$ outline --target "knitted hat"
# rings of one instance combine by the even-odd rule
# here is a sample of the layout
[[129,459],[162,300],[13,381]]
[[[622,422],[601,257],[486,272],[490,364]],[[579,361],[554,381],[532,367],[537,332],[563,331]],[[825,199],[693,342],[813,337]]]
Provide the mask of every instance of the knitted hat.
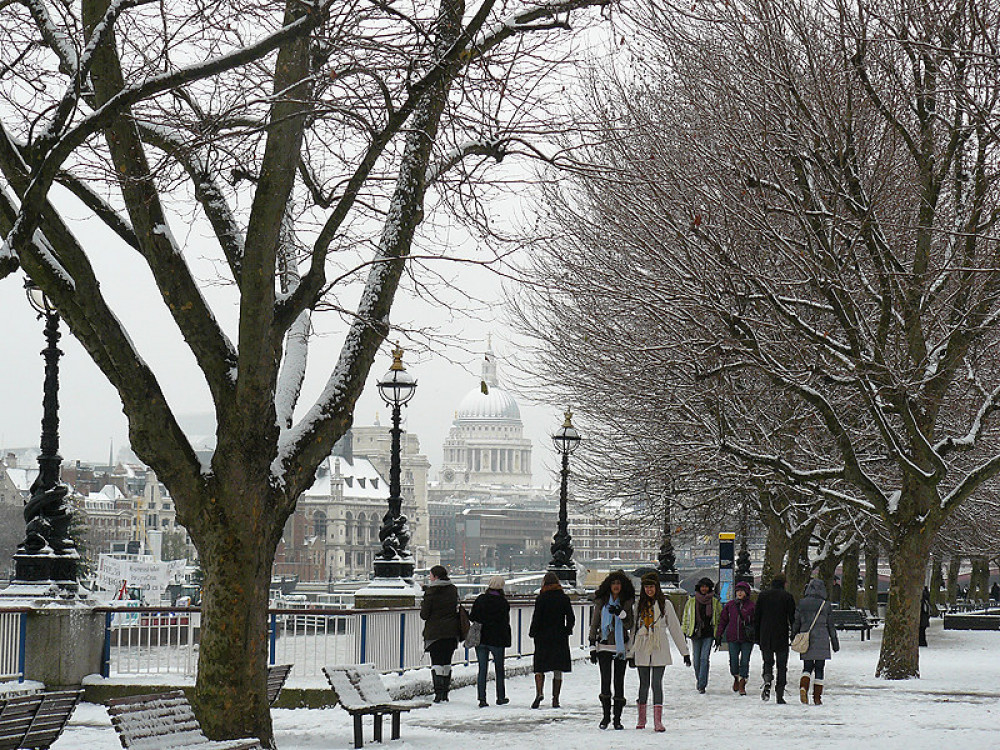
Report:
[[745,581],[740,581],[735,584],[736,590],[743,589],[748,596],[751,592],[751,588],[750,584]]
[[643,575],[641,579],[641,583],[643,586],[648,585],[654,585],[658,584],[660,580],[657,572],[648,572]]

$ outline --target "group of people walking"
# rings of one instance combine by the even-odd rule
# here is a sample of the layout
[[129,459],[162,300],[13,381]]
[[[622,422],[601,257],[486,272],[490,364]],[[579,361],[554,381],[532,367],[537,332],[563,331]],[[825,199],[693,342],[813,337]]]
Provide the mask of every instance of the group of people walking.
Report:
[[[652,700],[652,729],[662,733],[663,675],[672,662],[669,640],[673,641],[685,664],[694,668],[696,691],[706,693],[711,651],[727,644],[733,692],[745,696],[753,647],[758,644],[763,661],[761,699],[768,701],[773,690],[777,703],[784,705],[790,645],[798,634],[805,634],[799,690],[801,703],[809,703],[810,687],[814,704],[821,705],[826,661],[840,648],[823,581],[812,579],[798,603],[785,588],[785,577],[778,573],[754,603],[748,583],[740,582],[735,585],[735,598],[723,604],[715,594],[714,582],[706,577],[698,581],[694,594],[686,602],[681,620],[663,592],[656,572],[642,576],[638,597],[630,577],[620,570],[610,573],[596,590],[589,630],[590,658],[600,669],[601,729],[623,729],[622,716],[626,702],[624,683],[627,667],[638,670],[637,729],[645,729]],[[572,669],[569,641],[576,625],[572,605],[556,574],[549,571],[537,596],[528,634],[534,641],[533,663],[535,695],[530,708],[538,709],[544,701],[545,673],[551,673],[551,706],[559,708],[563,675]],[[425,649],[430,654],[436,702],[447,701],[451,678],[451,661],[461,635],[458,591],[441,565],[433,567],[422,603]],[[468,618],[481,628],[476,651],[479,668],[477,687],[480,708],[488,706],[486,691],[489,660],[495,664],[497,706],[509,703],[505,690],[504,652],[511,644],[510,612],[501,575],[491,577],[487,589],[474,602]]]

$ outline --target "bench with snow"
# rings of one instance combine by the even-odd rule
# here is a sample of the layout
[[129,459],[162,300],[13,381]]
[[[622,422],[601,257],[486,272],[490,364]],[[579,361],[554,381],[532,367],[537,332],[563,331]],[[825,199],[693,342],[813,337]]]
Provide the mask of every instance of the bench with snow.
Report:
[[363,748],[362,717],[367,714],[372,715],[374,720],[374,740],[382,743],[382,717],[386,714],[391,715],[391,740],[400,739],[400,714],[414,709],[427,708],[432,704],[427,701],[401,701],[393,700],[381,679],[380,675],[372,664],[324,667],[323,671],[336,695],[338,703],[354,718],[354,748]]
[[291,670],[293,665],[288,664],[284,665],[273,665],[268,667],[267,674],[267,698],[269,705],[273,705],[277,700]]
[[81,698],[83,690],[69,691],[43,692],[0,701],[0,750],[12,750],[27,748],[32,750],[49,748],[62,733],[75,707]]
[[138,750],[263,750],[259,740],[252,738],[233,740],[211,741],[206,738],[183,691],[177,690],[158,694],[133,696],[109,700],[108,713],[124,748]]
[[833,609],[832,614],[833,622],[836,629],[841,630],[856,630],[861,632],[861,641],[871,638],[872,623],[864,612],[857,609],[849,608],[847,609]]

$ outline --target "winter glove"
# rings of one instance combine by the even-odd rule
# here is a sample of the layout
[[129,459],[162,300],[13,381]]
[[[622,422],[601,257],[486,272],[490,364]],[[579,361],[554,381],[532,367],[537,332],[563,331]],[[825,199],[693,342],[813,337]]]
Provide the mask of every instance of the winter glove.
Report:
[[619,605],[615,604],[611,604],[607,605],[608,612],[613,616],[618,616],[622,613],[622,609]]
[[684,665],[689,667],[692,666],[692,663],[690,655],[684,655],[683,660],[684,658]]
[[590,651],[590,660],[592,664],[597,664],[598,660],[598,653],[596,648],[592,648]]

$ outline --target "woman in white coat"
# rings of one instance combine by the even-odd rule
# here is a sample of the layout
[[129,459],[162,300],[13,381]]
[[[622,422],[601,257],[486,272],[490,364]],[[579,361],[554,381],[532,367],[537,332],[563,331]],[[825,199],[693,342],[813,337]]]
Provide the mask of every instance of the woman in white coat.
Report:
[[629,657],[639,672],[638,713],[637,729],[643,729],[646,725],[647,702],[650,686],[653,693],[653,719],[655,732],[666,731],[662,721],[662,710],[663,698],[662,681],[665,667],[672,663],[668,637],[668,630],[686,665],[691,666],[689,651],[675,609],[662,592],[658,574],[652,571],[644,575],[634,617],[634,632],[631,642]]

